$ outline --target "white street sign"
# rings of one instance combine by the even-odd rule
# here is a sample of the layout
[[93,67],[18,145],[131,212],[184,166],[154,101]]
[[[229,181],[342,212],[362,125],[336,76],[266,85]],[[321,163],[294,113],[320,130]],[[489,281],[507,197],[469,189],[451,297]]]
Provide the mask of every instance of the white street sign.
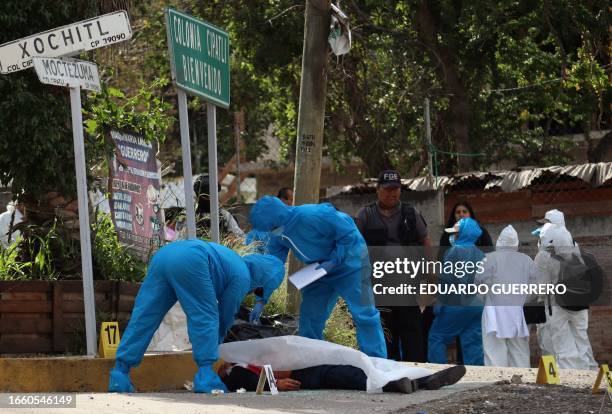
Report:
[[0,45],[0,73],[5,74],[26,69],[32,66],[32,58],[36,56],[55,57],[68,56],[131,39],[132,35],[131,25],[126,11],[118,11],[79,22],[74,23]]
[[35,69],[40,81],[43,83],[59,86],[78,87],[89,90],[100,92],[101,90],[99,75],[97,65],[90,62],[67,58],[60,59],[58,58],[34,57],[33,60]]

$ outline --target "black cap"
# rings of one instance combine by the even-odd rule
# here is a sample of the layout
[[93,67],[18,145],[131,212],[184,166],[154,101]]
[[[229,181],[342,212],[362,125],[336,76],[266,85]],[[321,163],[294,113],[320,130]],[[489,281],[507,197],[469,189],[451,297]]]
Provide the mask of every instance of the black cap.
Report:
[[[202,195],[209,195],[210,191],[209,174],[202,174],[196,178],[193,185],[194,191],[197,196]],[[221,186],[222,185],[218,184],[218,191],[221,191]]]
[[385,170],[379,173],[377,183],[385,187],[401,187],[401,176],[397,170]]

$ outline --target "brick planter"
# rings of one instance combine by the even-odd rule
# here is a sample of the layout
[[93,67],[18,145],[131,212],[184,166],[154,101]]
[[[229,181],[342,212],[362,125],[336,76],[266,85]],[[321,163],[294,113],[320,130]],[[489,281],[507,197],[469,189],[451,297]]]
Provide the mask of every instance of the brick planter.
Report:
[[[0,281],[0,354],[7,354],[83,352],[85,324],[82,280],[49,282],[39,281],[13,282]],[[112,281],[95,281],[94,285],[96,308],[98,323],[102,321],[119,321],[122,332],[129,319],[136,295],[140,287],[139,283]]]

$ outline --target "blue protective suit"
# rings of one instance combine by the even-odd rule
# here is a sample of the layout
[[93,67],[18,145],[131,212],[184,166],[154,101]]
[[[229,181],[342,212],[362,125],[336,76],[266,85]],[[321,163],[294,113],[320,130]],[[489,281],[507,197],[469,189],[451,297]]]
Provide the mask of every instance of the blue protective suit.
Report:
[[[481,323],[483,308],[482,302],[474,295],[447,294],[438,296],[438,303],[434,308],[435,317],[429,333],[428,352],[428,361],[434,363],[447,363],[447,345],[454,342],[456,336],[460,337],[464,363],[468,365],[484,365],[484,356]],[[464,218],[459,221],[459,233],[452,247],[448,249],[444,257],[444,264],[453,263],[455,272],[441,274],[437,283],[447,285],[473,284],[477,268],[475,264],[483,260],[486,255],[475,246],[476,240],[480,237],[482,230],[476,221],[470,218]],[[458,272],[457,262],[474,262],[473,270],[469,272],[463,270],[463,274]]]
[[242,257],[248,268],[252,277],[251,276],[250,292],[261,287],[263,290],[263,295],[261,298],[265,304],[267,303],[272,293],[279,287],[283,280],[285,272],[284,263],[279,259],[273,255],[261,254],[250,254]]
[[246,234],[245,245],[249,245],[253,243],[257,243],[257,246],[255,250],[257,253],[274,255],[284,263],[286,263],[289,249],[280,242],[281,238],[266,231],[253,230]]
[[302,289],[302,299],[300,312],[299,335],[322,340],[324,326],[339,297],[344,299],[352,315],[356,328],[359,347],[365,353],[371,356],[386,358],[386,348],[378,310],[375,308],[370,279],[370,265],[366,244],[351,217],[337,210],[329,203],[312,205],[288,206],[276,197],[264,196],[254,205],[250,214],[250,221],[256,231],[268,232],[282,228],[282,234],[277,237],[279,245],[291,250],[299,260],[307,264],[330,261],[335,265],[329,274]]
[[[130,320],[116,353],[116,366],[111,372],[108,391],[134,391],[127,374],[130,368],[139,365],[153,335],[167,312],[178,300],[186,314],[189,337],[193,347],[193,357],[199,368],[194,380],[194,392],[209,392],[214,389],[225,389],[224,385],[212,368],[212,364],[218,359],[218,344],[222,342],[228,330],[232,325],[240,304],[251,288],[253,279],[263,279],[263,274],[252,275],[247,264],[240,256],[227,247],[198,240],[184,240],[168,244],[158,251],[150,262],[147,274],[137,296]],[[248,261],[272,263],[269,258],[254,255]]]

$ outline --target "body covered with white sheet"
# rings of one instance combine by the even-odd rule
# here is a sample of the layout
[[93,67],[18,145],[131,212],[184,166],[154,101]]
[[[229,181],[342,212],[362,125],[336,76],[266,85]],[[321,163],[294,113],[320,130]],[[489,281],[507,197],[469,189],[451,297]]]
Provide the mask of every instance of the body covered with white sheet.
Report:
[[270,364],[275,371],[296,370],[321,365],[349,365],[362,369],[367,377],[367,393],[382,392],[382,387],[388,383],[403,378],[417,379],[433,374],[430,370],[418,367],[411,367],[399,362],[375,357],[370,357],[360,351],[329,342],[296,336],[283,336],[247,341],[235,342],[223,344],[219,347],[220,357],[228,362],[261,366]]

